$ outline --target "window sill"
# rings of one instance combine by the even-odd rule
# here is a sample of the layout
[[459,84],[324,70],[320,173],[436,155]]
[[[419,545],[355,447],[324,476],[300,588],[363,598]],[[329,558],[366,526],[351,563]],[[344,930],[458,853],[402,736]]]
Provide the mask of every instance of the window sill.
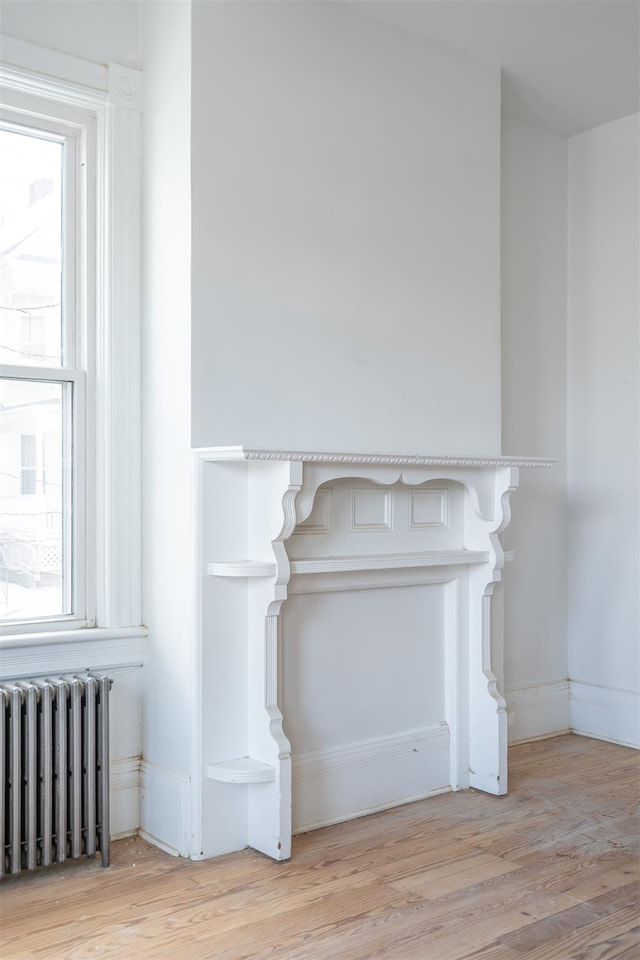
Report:
[[149,629],[144,626],[104,628],[99,627],[73,628],[48,631],[17,633],[8,633],[0,638],[0,649],[5,648],[25,647],[77,642],[86,643],[98,642],[106,640],[131,639],[143,639],[149,636]]
[[97,670],[111,674],[117,671],[129,672],[143,667],[146,659],[148,628],[140,626],[111,628],[80,628],[37,633],[12,634],[0,639],[0,681],[80,672],[88,670]]

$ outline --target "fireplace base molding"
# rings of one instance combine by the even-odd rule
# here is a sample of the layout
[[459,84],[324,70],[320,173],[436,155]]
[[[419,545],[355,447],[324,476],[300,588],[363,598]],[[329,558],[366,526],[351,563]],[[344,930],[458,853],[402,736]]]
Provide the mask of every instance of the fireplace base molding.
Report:
[[499,795],[507,790],[507,716],[496,677],[501,671],[501,645],[491,627],[491,595],[505,561],[499,535],[510,519],[509,497],[518,484],[518,468],[549,466],[552,461],[527,458],[438,457],[289,451],[230,447],[196,450],[203,579],[201,599],[201,796],[202,856],[211,856],[250,846],[280,861],[290,857],[292,833],[448,790],[472,787]]

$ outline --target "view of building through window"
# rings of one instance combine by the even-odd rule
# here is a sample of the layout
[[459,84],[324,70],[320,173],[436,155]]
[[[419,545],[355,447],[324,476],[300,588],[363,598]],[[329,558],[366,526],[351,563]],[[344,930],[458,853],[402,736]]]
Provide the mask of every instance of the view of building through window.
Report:
[[[62,221],[63,143],[45,136],[38,136],[7,128],[0,130],[0,363],[3,375],[0,379],[0,620],[16,621],[55,617],[71,613],[68,514],[70,466],[69,461],[71,384],[55,379],[63,364],[62,305],[63,241]],[[27,368],[36,368],[32,379]]]

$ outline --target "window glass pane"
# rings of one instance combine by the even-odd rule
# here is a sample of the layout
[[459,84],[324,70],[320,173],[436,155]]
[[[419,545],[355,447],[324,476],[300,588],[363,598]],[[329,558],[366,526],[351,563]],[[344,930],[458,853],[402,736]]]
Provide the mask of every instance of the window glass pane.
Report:
[[68,450],[70,446],[68,420],[71,385],[36,381],[0,379],[0,620],[11,621],[60,616],[71,613],[70,567],[69,563],[70,513],[67,505],[70,495]]
[[35,435],[30,434],[21,436],[21,494],[36,494],[36,439]]
[[53,367],[61,365],[62,328],[61,324],[62,260],[62,143],[5,129],[0,129],[0,363]]

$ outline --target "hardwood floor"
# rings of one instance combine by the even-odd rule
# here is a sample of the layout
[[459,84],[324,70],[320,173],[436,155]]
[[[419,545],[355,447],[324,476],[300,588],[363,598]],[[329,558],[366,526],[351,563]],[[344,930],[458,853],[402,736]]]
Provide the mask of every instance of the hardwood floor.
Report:
[[278,865],[250,850],[205,863],[174,859],[138,839],[115,842],[109,870],[86,860],[5,881],[0,888],[3,960],[80,960],[96,958],[203,960],[490,960],[640,960],[638,822],[637,817],[639,754],[632,749],[567,735],[510,750],[510,793],[499,799],[471,791],[444,795],[295,838],[292,861]]

